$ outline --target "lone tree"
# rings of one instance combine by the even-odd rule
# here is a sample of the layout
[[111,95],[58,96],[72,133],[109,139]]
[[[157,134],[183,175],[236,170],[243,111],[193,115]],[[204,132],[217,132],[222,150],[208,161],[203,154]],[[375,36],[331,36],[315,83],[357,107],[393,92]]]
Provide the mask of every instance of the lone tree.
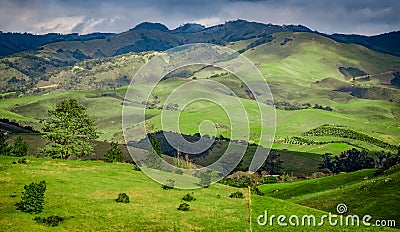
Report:
[[23,140],[21,136],[18,136],[14,143],[14,146],[13,146],[11,151],[14,156],[21,157],[26,156],[28,151],[28,147],[27,143]]
[[118,142],[116,142],[112,141],[110,145],[111,145],[111,149],[106,152],[105,158],[106,162],[121,162],[123,161],[122,156],[123,158],[123,154],[121,150],[118,146]]
[[49,110],[48,113],[50,117],[44,124],[43,131],[46,132],[43,137],[49,141],[45,148],[41,149],[41,153],[49,154],[54,158],[60,158],[64,159],[71,155],[73,155],[79,158],[87,156],[93,152],[93,143],[89,141],[97,138],[96,127],[94,121],[90,119],[86,113],[86,109],[81,105],[80,105],[76,99],[67,99],[59,103],[54,110]]

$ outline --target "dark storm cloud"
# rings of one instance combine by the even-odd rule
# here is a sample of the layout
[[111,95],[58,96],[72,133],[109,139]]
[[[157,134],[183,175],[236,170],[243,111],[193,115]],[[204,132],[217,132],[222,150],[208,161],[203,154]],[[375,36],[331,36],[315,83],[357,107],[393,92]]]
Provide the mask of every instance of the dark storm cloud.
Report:
[[160,22],[165,24],[170,28],[174,28],[184,23],[195,22],[208,26],[218,24],[228,20],[234,20],[238,18],[266,23],[287,24],[302,24],[322,32],[331,33],[345,33],[374,34],[396,30],[400,30],[400,14],[395,12],[400,8],[400,1],[391,1],[363,0],[359,1],[345,0],[329,1],[323,0],[319,1],[301,0],[218,0],[158,1],[154,0],[138,1],[73,0],[74,1],[49,0],[41,1],[37,0],[29,1],[20,0],[16,1],[0,1],[0,31],[26,31],[36,33],[58,32],[63,33],[77,32],[82,33],[88,33],[96,31],[107,32],[119,32],[128,30],[140,22],[147,21]]

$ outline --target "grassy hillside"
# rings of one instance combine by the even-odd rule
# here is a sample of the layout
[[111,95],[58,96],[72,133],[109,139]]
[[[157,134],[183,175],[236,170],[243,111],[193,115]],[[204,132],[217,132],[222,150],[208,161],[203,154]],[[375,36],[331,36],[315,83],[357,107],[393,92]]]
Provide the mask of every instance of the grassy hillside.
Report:
[[400,185],[399,179],[400,173],[399,165],[387,171],[384,175],[375,177],[374,174],[377,170],[363,170],[352,173],[340,174],[333,176],[299,182],[280,184],[270,184],[261,186],[260,190],[268,196],[285,200],[294,203],[321,210],[335,212],[337,204],[342,203],[346,204],[348,208],[348,214],[364,215],[369,214],[375,219],[394,219],[397,223],[400,219],[398,214],[399,210],[398,200],[399,200],[398,190]]
[[[204,231],[250,231],[269,231],[284,230],[298,231],[299,227],[281,227],[275,222],[274,226],[257,226],[257,217],[266,210],[271,214],[297,215],[312,214],[317,217],[328,213],[267,196],[251,195],[251,201],[249,201],[248,189],[240,189],[217,184],[205,189],[187,190],[162,190],[161,185],[151,180],[139,171],[133,171],[131,166],[127,164],[113,164],[89,161],[56,160],[39,158],[28,158],[28,164],[11,164],[19,158],[0,156],[0,198],[2,203],[0,207],[1,212],[0,225],[0,230],[60,231],[83,230],[112,231],[116,230],[121,231],[185,231],[189,230]],[[44,210],[42,213],[33,215],[16,210],[14,204],[19,201],[24,184],[45,180],[47,185]],[[64,222],[53,228],[38,224],[32,219],[37,216],[45,217],[56,215],[67,218]],[[372,227],[349,228],[325,226],[321,227],[302,227],[302,229],[324,231],[343,231],[348,229],[354,231],[377,230]],[[178,211],[177,207],[183,202],[181,198],[187,193],[193,194],[196,200],[190,203],[190,210],[186,212]],[[130,198],[131,203],[125,204],[114,202],[120,192],[125,192]],[[245,194],[245,198],[241,199],[228,198],[231,192],[240,191]]]
[[[337,154],[344,150],[354,148],[377,151],[384,149],[392,151],[361,140],[339,137],[323,136],[306,138],[317,143],[311,144],[288,142],[294,137],[302,137],[303,133],[326,124],[332,124],[344,126],[350,130],[367,135],[393,145],[400,144],[400,129],[399,125],[400,105],[387,99],[378,100],[364,99],[353,96],[348,92],[336,91],[336,87],[341,85],[366,87],[373,85],[383,89],[392,89],[395,94],[399,91],[387,86],[388,77],[374,74],[396,71],[400,66],[400,58],[375,52],[358,45],[342,44],[317,34],[301,32],[280,32],[272,35],[273,40],[247,50],[244,54],[255,63],[268,82],[276,103],[283,103],[291,105],[310,104],[307,109],[290,110],[276,109],[277,121],[275,149],[317,154],[330,153]],[[136,71],[156,53],[130,54],[116,57],[79,62],[72,67],[56,70],[48,73],[36,84],[43,95],[5,99],[1,99],[0,117],[13,119],[26,124],[33,124],[37,130],[41,128],[40,121],[47,117],[46,112],[62,99],[69,97],[77,98],[86,107],[90,116],[95,120],[100,132],[100,141],[112,139],[123,142],[121,122],[122,103],[127,87],[119,87],[128,84]],[[161,82],[153,92],[158,102],[152,108],[147,110],[146,120],[153,130],[161,130],[162,105],[167,97],[179,86],[195,79],[210,78],[227,86],[239,97],[249,116],[250,128],[250,142],[257,143],[260,131],[259,116],[256,103],[249,95],[245,86],[233,75],[227,74],[223,71],[210,68],[201,69],[187,68],[188,76],[171,78]],[[192,134],[199,132],[198,125],[207,118],[217,124],[217,135],[230,136],[230,123],[224,112],[217,105],[207,102],[196,102],[183,109],[180,118],[181,133]],[[339,69],[341,67],[352,67],[370,75],[370,80],[348,79]],[[205,96],[229,99],[222,91],[211,87],[198,88],[195,81],[189,86]],[[256,37],[248,40],[243,40],[228,44],[233,48],[241,50],[256,42]],[[133,88],[140,96],[148,83],[135,83]],[[315,104],[330,107],[332,111],[313,108]],[[184,93],[191,95],[193,89],[187,88]],[[134,99],[129,99],[135,104],[142,105]],[[234,106],[234,110],[239,110],[240,106]],[[82,91],[68,91],[74,89]]]
[[[125,164],[112,164],[84,161],[66,161],[46,159],[28,158],[28,165],[11,163],[18,159],[0,156],[0,170],[2,174],[0,180],[1,215],[0,220],[0,230],[26,230],[35,231],[50,230],[50,228],[38,224],[32,219],[36,216],[44,216],[59,215],[67,219],[53,230],[62,231],[67,230],[72,231],[89,229],[107,231],[113,230],[124,231],[152,231],[156,230],[169,231],[203,230],[210,231],[220,230],[229,231],[245,231],[248,227],[248,218],[246,204],[244,199],[231,200],[229,193],[239,190],[221,185],[214,185],[208,188],[195,190],[162,190],[161,185],[153,181],[140,172],[132,170],[132,166]],[[37,215],[31,215],[16,210],[14,204],[19,201],[24,184],[45,180],[47,184],[44,211]],[[177,207],[183,202],[181,198],[187,193],[193,193],[197,200],[189,203],[191,207],[189,212],[178,211]],[[116,203],[115,200],[120,192],[126,192],[132,201],[128,204]],[[16,193],[16,197],[9,197],[12,193]]]

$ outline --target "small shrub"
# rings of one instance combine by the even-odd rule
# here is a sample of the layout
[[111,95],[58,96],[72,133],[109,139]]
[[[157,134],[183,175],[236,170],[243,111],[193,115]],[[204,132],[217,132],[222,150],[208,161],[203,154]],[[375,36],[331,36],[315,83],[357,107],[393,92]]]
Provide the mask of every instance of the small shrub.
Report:
[[133,165],[133,170],[136,171],[141,171],[140,167],[138,165],[134,164]]
[[241,192],[238,191],[236,192],[231,193],[229,197],[232,198],[244,198],[244,194]]
[[251,186],[251,191],[254,195],[255,194],[262,196],[264,195],[264,193],[260,191],[258,187],[254,186],[252,188]]
[[118,199],[117,197],[116,202],[127,203],[131,202],[130,201],[130,200],[127,194],[125,193],[121,193],[118,195]]
[[18,160],[17,163],[20,164],[27,164],[28,162],[26,158],[22,158]]
[[181,203],[178,208],[178,210],[183,211],[188,211],[190,208],[189,204],[185,203]]
[[193,196],[189,193],[187,193],[182,199],[182,200],[187,201],[192,201],[196,200],[194,196]]
[[58,225],[60,223],[64,221],[64,218],[59,216],[48,216],[50,217],[45,218],[47,217],[40,218],[42,217],[35,217],[34,220],[38,223],[45,224],[45,225],[54,227]]
[[24,185],[25,192],[22,192],[21,200],[22,201],[16,204],[18,210],[20,210],[24,212],[33,213],[37,213],[42,212],[44,203],[44,194],[46,189],[46,185],[45,181],[41,181],[39,184],[34,182],[33,182],[29,185]]

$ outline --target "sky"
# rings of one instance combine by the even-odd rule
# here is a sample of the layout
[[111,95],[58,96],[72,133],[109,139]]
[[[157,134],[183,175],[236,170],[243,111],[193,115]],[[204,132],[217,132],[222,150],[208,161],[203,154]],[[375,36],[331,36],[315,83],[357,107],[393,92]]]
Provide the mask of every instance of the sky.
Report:
[[400,1],[376,0],[265,0],[188,0],[184,1],[172,0],[116,0],[112,1],[98,0],[0,0],[0,31],[7,32],[28,32],[36,34],[43,34],[52,32],[59,33],[76,33],[85,34],[95,32],[112,32],[116,33],[126,31],[138,24],[145,21],[162,23],[172,30],[185,23],[197,23],[207,26],[211,26],[238,19],[283,25],[284,24],[301,24],[318,31],[329,34],[337,33],[371,35],[400,30]]

